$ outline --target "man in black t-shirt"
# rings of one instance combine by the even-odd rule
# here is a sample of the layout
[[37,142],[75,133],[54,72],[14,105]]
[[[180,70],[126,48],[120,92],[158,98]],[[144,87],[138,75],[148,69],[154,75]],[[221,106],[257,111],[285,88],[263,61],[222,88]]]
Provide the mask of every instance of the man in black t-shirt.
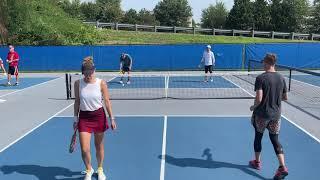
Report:
[[130,72],[132,68],[132,59],[130,55],[128,54],[122,53],[120,59],[120,68],[121,78],[120,83],[123,84],[123,76],[127,71],[128,77],[127,84],[130,84]]
[[261,164],[260,157],[262,148],[261,143],[264,131],[268,128],[270,139],[273,145],[274,149],[279,161],[279,167],[273,179],[284,179],[284,177],[288,175],[288,170],[285,164],[284,155],[282,147],[278,139],[281,123],[281,101],[287,100],[287,89],[284,77],[277,73],[275,69],[276,60],[276,56],[272,54],[267,54],[263,60],[264,68],[265,72],[257,77],[255,83],[255,87],[256,95],[254,105],[250,107],[251,112],[253,110],[252,123],[255,129],[254,149],[255,151],[255,160],[250,161],[249,163],[251,167],[257,169],[261,169]]

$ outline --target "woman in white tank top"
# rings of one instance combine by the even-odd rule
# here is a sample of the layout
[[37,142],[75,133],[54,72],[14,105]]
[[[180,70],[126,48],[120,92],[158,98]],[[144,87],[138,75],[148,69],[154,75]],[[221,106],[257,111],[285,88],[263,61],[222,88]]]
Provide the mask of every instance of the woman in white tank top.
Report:
[[95,146],[97,154],[98,168],[97,172],[98,174],[98,180],[105,180],[106,177],[103,171],[104,149],[104,132],[109,128],[103,104],[104,103],[110,119],[111,121],[111,127],[113,130],[116,129],[116,124],[115,119],[112,114],[111,101],[110,103],[108,89],[105,81],[102,80],[95,77],[95,69],[92,57],[88,57],[84,59],[82,66],[82,70],[83,78],[75,82],[74,86],[75,94],[74,112],[75,120],[74,127],[77,127],[79,131],[79,136],[82,154],[82,158],[86,167],[85,176],[84,180],[91,180],[91,177],[94,171],[91,165],[91,158],[90,145],[91,133],[94,133],[95,142]]

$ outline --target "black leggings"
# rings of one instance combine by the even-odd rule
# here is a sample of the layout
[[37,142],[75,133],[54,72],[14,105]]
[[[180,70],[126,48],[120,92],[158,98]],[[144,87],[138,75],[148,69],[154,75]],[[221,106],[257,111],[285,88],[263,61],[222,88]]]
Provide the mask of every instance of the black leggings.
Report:
[[[277,155],[279,154],[283,154],[283,151],[282,146],[279,141],[278,138],[278,134],[270,134],[269,132],[269,137],[273,145],[274,150]],[[255,152],[261,152],[262,148],[261,141],[262,141],[263,133],[261,133],[257,131],[255,131],[254,148]]]

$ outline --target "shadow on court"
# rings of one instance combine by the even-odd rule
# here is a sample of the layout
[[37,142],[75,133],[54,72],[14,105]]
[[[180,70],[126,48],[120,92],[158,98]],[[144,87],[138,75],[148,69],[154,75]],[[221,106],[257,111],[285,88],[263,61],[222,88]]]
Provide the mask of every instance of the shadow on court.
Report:
[[[210,169],[227,168],[236,169],[240,170],[245,173],[252,176],[262,180],[271,180],[269,179],[264,177],[255,172],[247,165],[240,165],[226,162],[216,161],[212,160],[212,155],[209,148],[208,148],[203,151],[202,157],[206,157],[206,159],[186,158],[176,158],[172,156],[168,155],[165,155],[165,159],[166,163],[176,166],[181,167],[186,167],[205,168]],[[162,155],[158,156],[159,159],[162,159]]]
[[83,175],[81,175],[81,172],[75,172],[68,170],[70,169],[59,167],[45,167],[37,165],[6,165],[0,167],[0,171],[2,171],[2,173],[6,175],[15,173],[27,175],[32,175],[36,177],[40,180],[62,180],[60,179],[67,180],[78,180],[83,179]]

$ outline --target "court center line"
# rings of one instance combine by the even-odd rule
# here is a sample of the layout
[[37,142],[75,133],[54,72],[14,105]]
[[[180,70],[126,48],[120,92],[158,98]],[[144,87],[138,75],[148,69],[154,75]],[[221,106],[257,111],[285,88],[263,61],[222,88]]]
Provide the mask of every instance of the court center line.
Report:
[[36,87],[50,82],[55,81],[64,77],[58,77],[60,78],[56,78],[52,80],[51,80],[38,84],[28,87],[18,90],[5,94],[0,96],[0,98],[3,97],[13,94],[23,91]]
[[45,121],[41,123],[32,129],[28,131],[28,132],[21,136],[5,147],[0,150],[0,154],[1,153],[17,142],[23,138],[28,135],[41,126],[46,123],[50,120],[55,117],[59,114],[61,113],[73,105],[75,103],[73,103],[69,105],[56,113],[50,117]]
[[161,159],[160,174],[160,180],[164,180],[165,172],[165,164],[166,148],[166,144],[167,128],[167,116],[164,116],[164,120],[163,135],[162,148]]
[[248,94],[253,97],[256,97],[243,88],[229,79],[224,76],[221,76],[224,78],[228,81],[230,82],[241,89],[242,90]]
[[299,129],[308,135],[312,138],[319,143],[320,143],[320,140],[309,132],[294,122],[285,116],[283,114],[282,117],[295,126],[297,126],[295,127]]

